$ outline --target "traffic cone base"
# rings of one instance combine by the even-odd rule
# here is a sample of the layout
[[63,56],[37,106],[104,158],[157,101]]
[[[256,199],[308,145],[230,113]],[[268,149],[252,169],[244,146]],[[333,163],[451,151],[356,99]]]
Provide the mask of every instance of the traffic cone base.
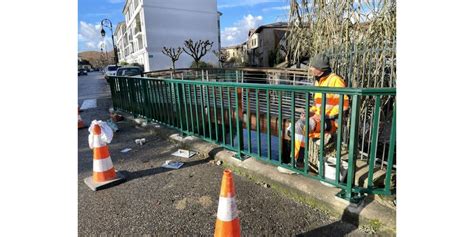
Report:
[[94,191],[98,191],[99,190],[108,188],[116,185],[121,183],[125,181],[125,177],[120,171],[112,170],[115,172],[116,176],[116,178],[114,179],[102,182],[98,182],[94,181],[93,176],[88,177],[84,179],[85,184]]

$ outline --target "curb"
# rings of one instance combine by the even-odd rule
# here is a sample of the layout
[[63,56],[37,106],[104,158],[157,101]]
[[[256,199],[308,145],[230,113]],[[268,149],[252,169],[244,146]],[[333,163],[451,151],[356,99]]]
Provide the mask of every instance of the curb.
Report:
[[177,144],[182,148],[192,150],[216,160],[222,161],[224,167],[232,168],[234,172],[241,176],[245,176],[250,179],[266,182],[277,191],[293,199],[305,203],[314,208],[320,209],[330,215],[340,219],[344,215],[349,215],[348,221],[353,220],[353,224],[358,224],[359,228],[367,229],[380,235],[387,236],[396,236],[396,211],[378,202],[376,198],[366,198],[362,204],[356,206],[343,199],[340,199],[335,196],[341,189],[328,187],[316,180],[295,174],[288,174],[280,173],[274,166],[255,159],[249,158],[242,161],[233,157],[235,153],[224,149],[216,144],[210,143],[199,138],[192,136],[182,137],[174,128],[170,128],[153,122],[149,123],[145,119],[139,118],[135,118],[129,114],[119,112],[127,120],[140,127],[150,130],[154,134],[163,139]]

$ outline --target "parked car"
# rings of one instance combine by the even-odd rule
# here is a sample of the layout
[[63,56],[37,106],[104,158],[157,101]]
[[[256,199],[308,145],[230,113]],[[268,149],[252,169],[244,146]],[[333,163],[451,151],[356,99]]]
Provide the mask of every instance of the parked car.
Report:
[[117,76],[142,76],[143,78],[143,71],[141,67],[135,66],[126,66],[118,69],[116,73]]
[[109,76],[115,76],[118,68],[119,68],[119,66],[113,65],[109,65],[104,68],[105,75],[105,79],[108,79]]
[[87,70],[85,69],[78,69],[78,76],[84,75],[88,75]]

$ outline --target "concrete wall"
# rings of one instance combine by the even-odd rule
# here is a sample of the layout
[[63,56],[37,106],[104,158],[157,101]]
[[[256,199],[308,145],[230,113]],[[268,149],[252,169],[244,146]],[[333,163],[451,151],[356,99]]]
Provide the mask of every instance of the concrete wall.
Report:
[[[145,65],[145,71],[154,70],[167,69],[172,67],[172,63],[169,57],[165,55],[161,52],[163,46],[170,47],[183,47],[184,41],[190,38],[195,41],[200,40],[209,40],[214,42],[213,47],[201,60],[218,66],[218,59],[212,52],[212,50],[218,50],[218,17],[216,0],[175,0],[171,1],[159,0],[143,0],[144,16],[144,32],[146,40],[145,46],[148,53],[149,66]],[[189,67],[193,61],[191,57],[183,52],[176,64],[176,68],[183,67]]]

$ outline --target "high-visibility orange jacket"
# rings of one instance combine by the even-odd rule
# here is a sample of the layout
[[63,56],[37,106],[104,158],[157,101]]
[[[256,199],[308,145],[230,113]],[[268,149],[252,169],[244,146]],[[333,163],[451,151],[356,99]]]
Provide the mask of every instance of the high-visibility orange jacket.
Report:
[[[326,93],[326,101],[325,112],[326,118],[337,118],[339,111],[339,94]],[[324,77],[320,78],[319,82],[315,80],[315,86],[331,87],[345,87],[345,82],[341,77],[334,73],[330,73],[330,74]],[[314,93],[314,104],[311,108],[310,111],[320,115],[321,106],[322,102],[322,93]],[[349,100],[347,95],[344,95],[343,108],[344,111],[348,110],[349,106]]]

